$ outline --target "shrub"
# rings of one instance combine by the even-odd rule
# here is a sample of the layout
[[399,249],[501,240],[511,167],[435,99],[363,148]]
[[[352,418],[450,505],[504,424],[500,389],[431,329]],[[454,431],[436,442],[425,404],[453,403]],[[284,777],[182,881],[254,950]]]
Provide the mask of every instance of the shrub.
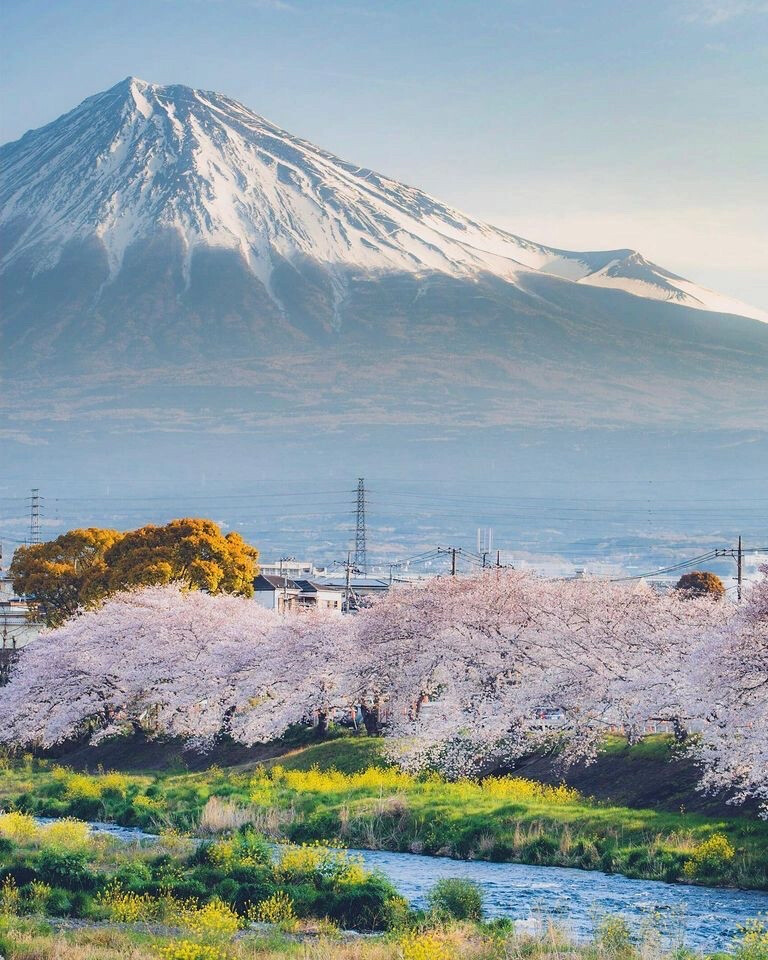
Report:
[[720,577],[710,571],[692,571],[681,576],[676,585],[675,589],[692,597],[710,596],[720,600],[725,594],[725,587]]
[[97,896],[97,903],[105,909],[111,918],[117,922],[123,922],[130,923],[149,919],[153,916],[154,906],[152,899],[148,894],[138,894],[132,891],[123,890],[117,883],[112,882]]
[[28,843],[34,841],[39,833],[39,828],[34,818],[29,814],[16,811],[0,814],[0,836],[17,843]]
[[119,866],[114,875],[115,880],[123,889],[141,890],[152,881],[152,877],[151,870],[147,864],[140,860],[134,859],[127,861]]
[[63,851],[50,849],[41,851],[37,861],[37,870],[40,878],[54,886],[62,887],[71,890],[91,890],[96,888],[96,878],[89,869],[83,852]]
[[400,950],[403,960],[450,960],[451,954],[446,944],[435,933],[428,932],[424,933],[410,933],[401,938],[399,942]]
[[66,851],[84,851],[91,843],[91,834],[88,824],[71,818],[66,818],[46,825],[41,832],[40,841],[44,848]]
[[754,919],[738,930],[740,935],[734,960],[768,960],[768,927],[762,920]]
[[163,960],[225,960],[225,953],[220,947],[213,945],[196,943],[190,940],[178,940],[157,948],[157,956]]
[[61,916],[68,915],[72,909],[72,901],[68,892],[60,888],[53,888],[46,901],[46,913],[55,916]]
[[546,835],[542,835],[530,841],[523,846],[522,852],[524,860],[536,864],[545,864],[550,863],[559,849],[559,844],[552,838]]
[[428,901],[431,910],[456,920],[465,920],[478,921],[482,919],[484,909],[482,892],[476,883],[462,878],[454,877],[448,877],[440,880],[433,886],[429,894]]
[[20,901],[20,892],[14,879],[7,875],[0,886],[0,913],[13,915],[19,913]]
[[387,928],[392,913],[389,901],[398,896],[396,890],[386,878],[374,875],[368,877],[364,883],[339,887],[328,906],[328,915],[335,922],[345,928],[354,928],[366,930],[383,930]]
[[601,921],[598,927],[596,939],[602,949],[611,957],[618,957],[628,956],[632,950],[632,940],[630,931],[626,921],[622,917],[606,916]]
[[696,879],[718,878],[726,871],[735,854],[734,849],[727,837],[723,834],[715,833],[696,847],[691,857],[685,864],[684,873],[687,878]]
[[52,891],[52,889],[50,885],[41,881],[32,881],[23,888],[23,892],[29,911],[35,914],[44,914]]
[[252,831],[245,831],[234,836],[206,846],[204,853],[205,858],[211,863],[220,868],[230,870],[235,866],[261,866],[271,863],[271,850],[266,840],[260,835]]
[[180,920],[183,926],[196,936],[206,941],[224,939],[229,939],[241,926],[240,918],[234,910],[220,899],[215,897],[202,907],[189,906],[181,910]]
[[278,891],[268,898],[251,908],[248,912],[248,920],[276,924],[283,926],[295,926],[296,920],[293,903],[290,897],[284,891]]

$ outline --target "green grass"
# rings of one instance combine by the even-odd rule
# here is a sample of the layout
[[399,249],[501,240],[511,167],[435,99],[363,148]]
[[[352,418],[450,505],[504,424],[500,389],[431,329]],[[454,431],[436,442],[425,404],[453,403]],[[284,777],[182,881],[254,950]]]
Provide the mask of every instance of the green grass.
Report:
[[622,757],[630,761],[657,760],[664,762],[673,758],[679,749],[673,737],[668,734],[652,734],[645,737],[637,743],[630,745],[625,737],[617,735],[608,735],[604,738],[600,752],[606,756]]
[[[675,949],[669,952],[652,943],[633,944],[621,920],[607,917],[601,929],[589,943],[573,944],[553,927],[541,935],[515,934],[514,930],[479,924],[447,924],[344,942],[328,926],[309,932],[308,943],[297,941],[301,931],[289,936],[279,931],[241,933],[238,939],[192,940],[181,931],[150,932],[135,925],[118,929],[106,927],[57,932],[43,919],[0,915],[0,952],[10,960],[169,960],[301,960],[309,956],[324,960],[496,960],[626,960],[725,960],[726,956]],[[735,960],[766,960],[768,956],[768,935],[760,934],[763,943],[741,945],[731,957]],[[189,947],[196,945],[209,952],[193,953]]]
[[[386,766],[380,740],[363,737],[346,737],[291,750],[277,760],[194,773],[123,775],[121,789],[108,789],[106,779],[57,772],[50,764],[29,759],[9,765],[0,778],[0,805],[14,805],[39,815],[105,819],[153,830],[168,825],[193,832],[210,797],[217,797],[247,809],[255,825],[272,836],[297,841],[336,840],[349,847],[378,848],[481,859],[598,869],[640,878],[768,889],[768,823],[743,817],[717,818],[682,812],[674,813],[601,803],[567,792],[530,787],[494,791],[476,784],[404,777]],[[669,751],[669,738],[655,737],[630,748],[617,738],[606,743],[606,750],[640,756]],[[343,776],[322,779],[312,772],[338,770]],[[704,847],[709,840],[722,834],[728,845]],[[353,775],[370,770],[368,780]]]
[[295,750],[274,759],[264,762],[264,768],[270,769],[278,765],[290,770],[306,771],[316,766],[322,770],[335,769],[343,773],[350,774],[360,772],[372,767],[383,769],[389,765],[383,754],[382,742],[379,738],[359,737],[341,738]]

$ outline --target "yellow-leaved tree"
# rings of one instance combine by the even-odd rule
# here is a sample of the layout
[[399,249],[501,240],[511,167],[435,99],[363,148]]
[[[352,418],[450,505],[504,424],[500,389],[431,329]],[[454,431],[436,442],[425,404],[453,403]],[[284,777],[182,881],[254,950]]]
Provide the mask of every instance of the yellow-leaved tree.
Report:
[[18,548],[8,570],[16,592],[33,598],[40,614],[49,626],[56,626],[75,613],[78,608],[103,598],[106,587],[107,567],[105,557],[107,551],[122,539],[123,534],[112,529],[86,528],[72,530],[51,541]]
[[191,588],[252,596],[253,581],[258,572],[258,552],[235,533],[223,534],[218,525],[208,519],[184,518],[160,526],[150,525],[127,533],[97,528],[70,531],[51,541],[18,548],[9,570],[16,592],[32,598],[48,626],[56,626],[74,614],[79,608],[92,606],[111,594],[132,587],[180,582]]
[[207,519],[185,518],[173,521],[163,526],[149,525],[125,534],[106,554],[109,592],[113,592],[130,587],[180,582],[192,588],[202,589],[212,593],[233,593],[251,597],[253,593],[253,581],[258,572],[258,551],[249,545],[235,531],[224,535],[217,524]]

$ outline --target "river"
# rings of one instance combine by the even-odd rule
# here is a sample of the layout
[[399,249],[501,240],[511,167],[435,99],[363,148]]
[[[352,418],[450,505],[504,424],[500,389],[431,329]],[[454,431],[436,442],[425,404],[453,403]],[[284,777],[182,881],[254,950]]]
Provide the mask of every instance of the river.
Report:
[[[768,893],[630,879],[622,876],[567,868],[458,860],[384,851],[352,850],[361,856],[366,866],[385,875],[413,906],[424,907],[430,889],[439,878],[459,877],[475,881],[483,890],[486,912],[489,917],[508,917],[516,921],[517,929],[536,931],[543,921],[550,919],[576,939],[586,939],[594,930],[601,917],[607,914],[623,916],[637,934],[648,928],[658,930],[668,948],[679,945],[711,951],[732,948],[739,926],[761,914],[768,923]],[[154,841],[157,837],[135,829],[100,823],[91,823],[93,831],[106,832],[125,841]]]

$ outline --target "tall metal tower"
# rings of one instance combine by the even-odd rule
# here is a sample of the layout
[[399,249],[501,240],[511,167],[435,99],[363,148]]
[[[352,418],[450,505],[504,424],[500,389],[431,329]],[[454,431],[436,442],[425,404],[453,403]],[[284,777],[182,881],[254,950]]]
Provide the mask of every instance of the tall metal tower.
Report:
[[30,502],[30,544],[38,544],[41,542],[40,519],[40,501],[39,488],[32,488]]
[[364,478],[358,478],[357,491],[356,520],[356,528],[354,562],[354,566],[363,574],[367,573],[366,517],[366,500]]

